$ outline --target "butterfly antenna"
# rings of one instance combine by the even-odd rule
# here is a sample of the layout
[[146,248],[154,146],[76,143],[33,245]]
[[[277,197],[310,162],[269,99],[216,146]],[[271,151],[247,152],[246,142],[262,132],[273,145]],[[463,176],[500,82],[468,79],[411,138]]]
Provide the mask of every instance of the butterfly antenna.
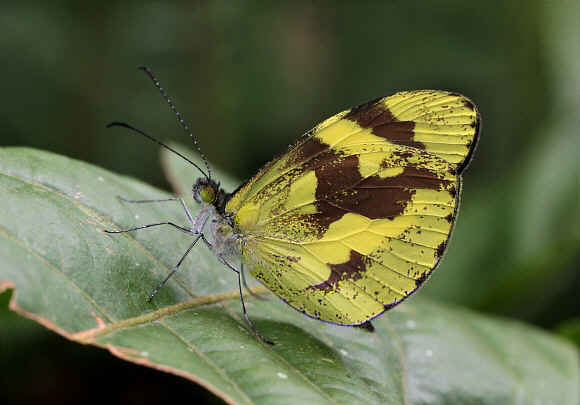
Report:
[[115,126],[118,126],[127,128],[132,130],[148,138],[174,153],[182,158],[194,166],[209,180],[209,176],[195,163],[170,147],[164,144],[158,140],[138,129],[130,125],[123,122],[112,122],[105,127],[108,128]]
[[144,71],[151,79],[159,90],[174,112],[194,143],[202,158],[204,162],[208,172],[208,176],[205,176],[209,179],[211,179],[211,171],[208,163],[201,149],[179,113],[174,106],[153,74],[149,68],[145,66],[141,65],[137,67]]

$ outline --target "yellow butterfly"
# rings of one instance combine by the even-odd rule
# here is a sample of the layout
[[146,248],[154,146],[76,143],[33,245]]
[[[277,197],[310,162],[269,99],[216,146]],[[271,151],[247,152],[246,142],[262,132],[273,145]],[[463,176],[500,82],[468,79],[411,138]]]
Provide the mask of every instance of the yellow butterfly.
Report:
[[[204,175],[194,183],[193,197],[201,207],[194,218],[179,197],[164,200],[180,200],[191,224],[191,228],[183,228],[167,221],[115,232],[125,232],[168,223],[196,238],[173,271],[152,295],[150,299],[177,269],[189,251],[200,238],[214,251],[220,261],[237,273],[244,314],[252,329],[264,342],[272,343],[260,335],[247,316],[241,292],[244,266],[267,287],[292,307],[314,318],[341,325],[359,325],[372,330],[370,320],[401,302],[418,288],[438,265],[446,249],[458,211],[462,172],[470,161],[480,133],[480,117],[474,104],[463,95],[442,91],[425,90],[399,93],[362,104],[331,117],[308,132],[260,170],[232,193],[225,192],[213,178],[206,161],[207,174],[192,162]],[[146,67],[140,67],[148,74],[171,104],[151,72]],[[239,269],[230,264],[234,259],[241,262]],[[145,134],[136,130],[172,151],[176,152]],[[136,129],[126,124],[110,123]]]

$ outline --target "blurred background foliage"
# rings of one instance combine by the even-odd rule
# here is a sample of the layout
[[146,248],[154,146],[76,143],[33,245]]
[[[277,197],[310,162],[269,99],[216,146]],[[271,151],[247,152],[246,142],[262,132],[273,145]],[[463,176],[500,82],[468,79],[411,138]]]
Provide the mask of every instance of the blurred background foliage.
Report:
[[[73,157],[168,188],[159,163],[159,147],[131,133],[104,129],[107,123],[117,120],[128,122],[164,141],[189,142],[180,124],[148,78],[135,67],[143,63],[151,68],[184,118],[210,162],[245,179],[304,132],[335,113],[374,98],[402,90],[439,89],[464,93],[476,103],[483,118],[482,136],[472,164],[465,173],[462,205],[455,233],[444,262],[419,294],[453,305],[527,321],[580,342],[580,215],[579,211],[580,15],[578,2],[413,2],[284,2],[202,2],[52,3],[0,2],[0,146],[29,146]],[[77,346],[6,310],[9,292],[0,297],[1,396],[42,400],[84,399],[116,392],[119,397],[167,400],[192,390],[190,383],[115,359],[100,349]],[[192,168],[192,181],[199,175]]]

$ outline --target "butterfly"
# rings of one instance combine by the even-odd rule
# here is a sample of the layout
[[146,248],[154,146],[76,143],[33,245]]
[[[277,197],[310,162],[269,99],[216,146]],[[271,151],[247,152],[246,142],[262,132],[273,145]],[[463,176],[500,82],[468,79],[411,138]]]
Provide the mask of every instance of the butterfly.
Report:
[[[178,268],[193,246],[201,239],[216,255],[220,262],[237,274],[243,312],[253,332],[266,343],[274,344],[259,333],[247,315],[242,293],[245,269],[290,306],[313,318],[340,325],[360,326],[373,331],[371,319],[397,305],[419,288],[439,264],[447,247],[458,213],[462,173],[470,161],[479,138],[481,119],[475,106],[467,97],[447,91],[423,90],[403,92],[376,99],[344,111],[324,121],[301,137],[231,193],[225,192],[213,178],[208,164],[197,143],[208,173],[182,155],[148,135],[125,123],[115,122],[108,126],[124,126],[140,133],[187,160],[203,174],[193,185],[193,198],[201,208],[194,217],[181,198],[127,202],[181,201],[191,227],[185,228],[170,222],[159,222],[125,230],[106,231],[110,233],[126,232],[167,224],[193,236],[194,240],[175,268],[150,296],[150,300]],[[176,113],[189,135],[193,137],[150,70],[140,67],[148,74]],[[230,263],[240,261],[239,269]]]

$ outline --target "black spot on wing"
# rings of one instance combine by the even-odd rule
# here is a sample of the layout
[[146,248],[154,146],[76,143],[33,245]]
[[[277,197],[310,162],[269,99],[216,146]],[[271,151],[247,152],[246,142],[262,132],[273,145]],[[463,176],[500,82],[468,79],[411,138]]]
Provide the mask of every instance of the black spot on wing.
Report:
[[419,288],[428,277],[431,272],[425,272],[421,274],[421,276],[417,279],[415,281],[415,289]]
[[362,274],[367,271],[366,264],[367,259],[361,253],[351,250],[350,253],[349,258],[346,262],[337,264],[326,264],[332,269],[329,278],[325,282],[307,287],[308,289],[317,290],[327,293],[334,291],[338,291],[340,288],[339,282],[346,280],[356,281],[362,278]]
[[443,242],[436,248],[435,253],[435,257],[438,259],[440,259],[443,255],[445,253],[447,242],[447,240],[446,240]]
[[414,140],[415,132],[414,134],[415,123],[412,121],[399,121],[395,116],[382,102],[381,98],[360,105],[351,109],[349,113],[344,118],[355,122],[361,127],[367,129],[371,129],[371,133],[386,140],[395,144],[409,146],[418,149],[425,150],[426,146],[421,142]]

